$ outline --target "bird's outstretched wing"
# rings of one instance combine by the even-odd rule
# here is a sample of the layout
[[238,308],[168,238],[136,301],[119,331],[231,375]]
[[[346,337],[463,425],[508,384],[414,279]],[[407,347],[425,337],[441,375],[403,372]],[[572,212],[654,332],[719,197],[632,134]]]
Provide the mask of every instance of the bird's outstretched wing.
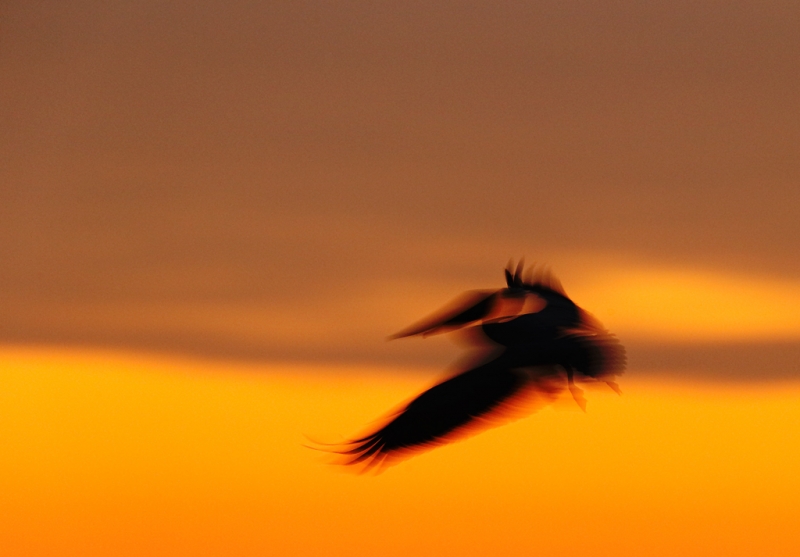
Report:
[[544,299],[536,293],[521,291],[509,291],[507,288],[493,292],[481,291],[468,291],[452,301],[441,309],[424,319],[391,336],[390,339],[394,339],[418,335],[427,336],[455,330],[474,324],[479,321],[483,322],[510,319],[521,315],[539,312],[547,305]]
[[563,379],[557,379],[558,371],[551,368],[517,368],[509,366],[502,355],[494,360],[454,376],[424,392],[390,417],[388,422],[368,434],[330,450],[341,456],[341,464],[360,465],[364,470],[377,468],[419,451],[446,443],[471,433],[509,421],[532,411],[538,402],[550,402],[564,387]]
[[558,279],[545,267],[530,266],[524,274],[523,261],[519,260],[516,269],[511,261],[505,271],[507,287],[496,291],[478,290],[466,292],[429,316],[389,337],[395,339],[418,335],[427,336],[457,329],[479,322],[503,321],[527,314],[539,314],[535,321],[549,328],[560,327],[574,327],[579,324],[581,311],[566,295]]
[[429,316],[391,336],[391,339],[402,338],[417,335],[425,336],[454,329],[482,319],[489,315],[495,305],[500,292],[477,290],[465,292],[442,308]]

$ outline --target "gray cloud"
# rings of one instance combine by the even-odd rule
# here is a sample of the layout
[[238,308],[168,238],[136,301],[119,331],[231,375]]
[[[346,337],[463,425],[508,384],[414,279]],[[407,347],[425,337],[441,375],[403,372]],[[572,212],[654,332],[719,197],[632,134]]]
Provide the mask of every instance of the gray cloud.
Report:
[[654,374],[699,381],[729,381],[752,382],[800,380],[800,341],[773,341],[755,342],[717,342],[670,344],[628,344],[631,373]]

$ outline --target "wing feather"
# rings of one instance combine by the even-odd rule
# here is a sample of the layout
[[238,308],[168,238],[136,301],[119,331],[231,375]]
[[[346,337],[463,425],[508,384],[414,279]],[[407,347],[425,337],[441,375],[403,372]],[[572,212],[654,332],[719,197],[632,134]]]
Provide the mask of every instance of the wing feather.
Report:
[[460,327],[483,318],[490,314],[499,295],[499,291],[469,291],[464,293],[433,314],[389,337],[394,339],[418,335],[429,335]]
[[553,370],[536,374],[532,370],[509,367],[502,357],[454,376],[425,391],[392,416],[382,425],[368,434],[353,440],[331,451],[343,456],[343,464],[361,465],[367,470],[425,449],[447,443],[467,434],[503,423],[533,409],[533,405],[522,404],[521,400],[525,395],[535,392],[551,400],[563,387],[563,381],[549,381]]

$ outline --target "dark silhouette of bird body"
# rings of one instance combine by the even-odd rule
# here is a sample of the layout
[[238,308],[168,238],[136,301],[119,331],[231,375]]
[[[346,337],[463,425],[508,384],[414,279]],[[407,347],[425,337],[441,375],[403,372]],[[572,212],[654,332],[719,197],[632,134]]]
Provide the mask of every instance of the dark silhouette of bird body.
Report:
[[513,419],[531,410],[535,402],[549,402],[557,397],[566,385],[581,408],[585,407],[582,391],[574,385],[574,379],[603,381],[619,393],[614,378],[623,372],[625,365],[625,350],[616,338],[602,328],[599,322],[572,301],[555,278],[543,269],[533,269],[523,278],[521,260],[515,270],[506,268],[507,288],[496,291],[480,291],[467,293],[444,309],[391,337],[425,336],[467,327],[476,343],[483,348],[481,357],[466,369],[435,385],[389,416],[385,422],[368,434],[329,449],[342,457],[342,464],[360,465],[365,469],[376,468],[418,451],[449,442],[463,435]]

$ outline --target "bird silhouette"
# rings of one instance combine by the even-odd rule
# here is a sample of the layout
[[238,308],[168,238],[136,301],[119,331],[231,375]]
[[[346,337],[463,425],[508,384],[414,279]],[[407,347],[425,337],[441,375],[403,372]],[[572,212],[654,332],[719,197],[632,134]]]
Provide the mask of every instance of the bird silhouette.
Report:
[[507,286],[497,291],[469,291],[427,318],[397,333],[390,338],[430,335],[465,328],[479,352],[459,372],[432,387],[398,409],[366,434],[324,450],[338,455],[338,463],[359,467],[363,471],[381,468],[400,459],[521,416],[554,399],[567,387],[580,407],[585,410],[586,401],[574,380],[606,382],[616,393],[621,392],[614,379],[624,371],[626,360],[624,346],[593,317],[574,303],[565,293],[559,281],[544,267],[533,267],[523,274],[524,265],[522,259],[515,268],[511,261],[505,271]]

